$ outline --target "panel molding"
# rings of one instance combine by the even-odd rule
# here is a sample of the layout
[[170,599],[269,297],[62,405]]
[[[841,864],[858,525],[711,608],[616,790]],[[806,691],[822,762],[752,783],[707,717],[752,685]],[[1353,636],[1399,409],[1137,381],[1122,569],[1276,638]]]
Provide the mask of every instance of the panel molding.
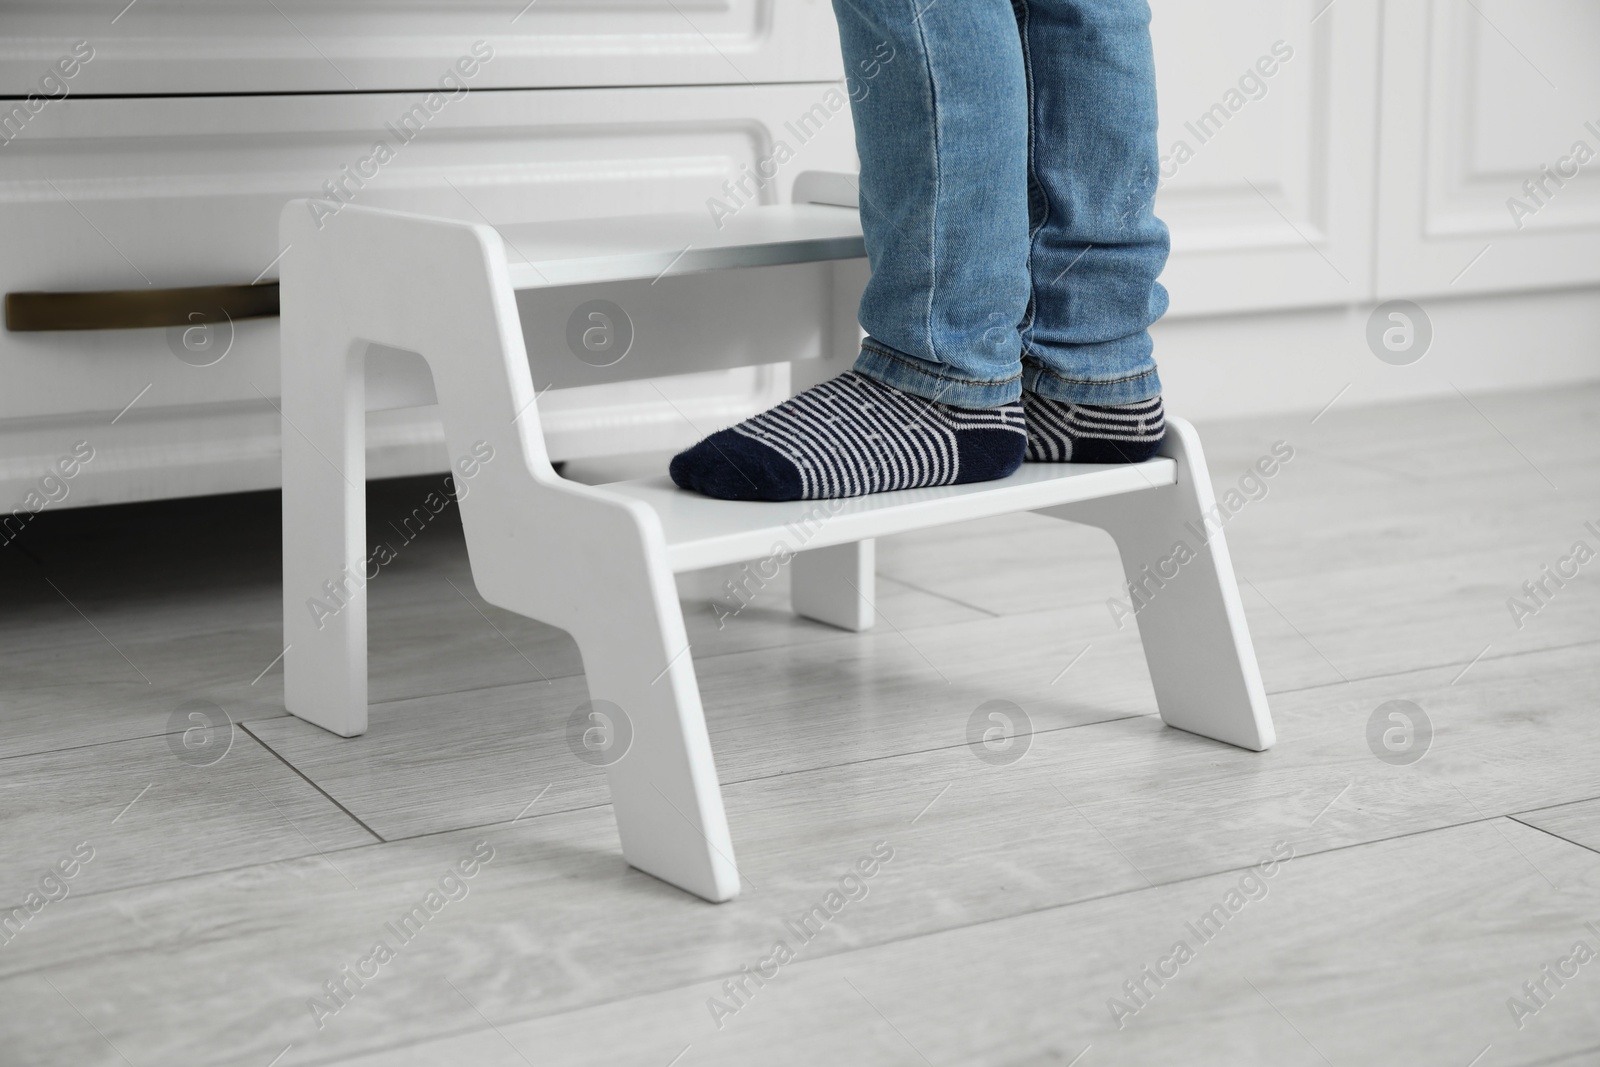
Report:
[[274,5],[244,0],[142,0],[113,21],[99,0],[9,0],[0,11],[0,94],[14,96],[35,90],[40,76],[79,39],[92,42],[94,57],[71,82],[74,94],[213,94],[218,93],[427,91],[480,40],[494,53],[469,82],[480,89],[642,85],[735,84],[831,80],[844,76],[831,7],[817,0],[539,0],[534,4],[478,2],[423,5],[392,0],[278,0]]
[[1600,281],[1600,160],[1591,163],[1518,226],[1507,205],[1509,197],[1525,198],[1522,183],[1538,176],[1541,165],[1556,163],[1579,138],[1600,154],[1600,79],[1589,64],[1568,62],[1558,67],[1546,56],[1564,54],[1566,35],[1583,33],[1572,17],[1587,18],[1600,29],[1600,11],[1563,0],[1553,5],[1568,12],[1467,0],[1428,0],[1384,6],[1384,106],[1380,131],[1377,288],[1380,297],[1487,292],[1584,285]]
[[[1162,155],[1174,159],[1173,146],[1186,140],[1195,156],[1164,183],[1156,207],[1173,232],[1173,253],[1164,280],[1172,297],[1171,317],[1346,303],[1368,299],[1372,291],[1371,248],[1373,136],[1379,42],[1377,0],[1344,0],[1336,6],[1309,0],[1287,4],[1239,3],[1225,12],[1167,1],[1155,5],[1158,68],[1172,93],[1163,88]],[[1192,115],[1205,111],[1234,85],[1219,73],[1223,60],[1192,38],[1210,31],[1233,49],[1246,37],[1263,57],[1280,40],[1294,50],[1293,58],[1280,64],[1258,100],[1249,100],[1205,145],[1194,145]],[[1235,76],[1242,57],[1230,51],[1228,74]]]

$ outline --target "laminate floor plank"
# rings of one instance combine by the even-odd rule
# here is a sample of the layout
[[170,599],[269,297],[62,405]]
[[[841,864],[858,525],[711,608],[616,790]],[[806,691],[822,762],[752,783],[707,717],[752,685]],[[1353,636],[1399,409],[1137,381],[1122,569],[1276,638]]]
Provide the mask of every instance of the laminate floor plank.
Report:
[[[1277,441],[1289,441],[1297,452],[1272,475],[1245,485],[1224,528],[1239,571],[1261,579],[1319,576],[1377,563],[1426,564],[1433,557],[1499,551],[1510,554],[1488,605],[1499,605],[1581,536],[1600,547],[1582,523],[1600,519],[1600,388],[1582,387],[1557,393],[1512,394],[1477,400],[1517,442],[1513,448],[1462,401],[1438,401],[1347,412],[1334,411],[1313,427],[1301,416],[1240,420],[1201,427],[1218,498],[1241,483]],[[997,614],[1031,611],[1120,594],[1121,572],[1106,534],[1022,514],[914,534],[887,541],[879,562],[884,572]],[[1557,491],[1517,453],[1531,454],[1557,480]],[[1082,567],[1041,570],[1040,560],[1081,560]]]
[[[1600,585],[1583,571],[1541,601],[1529,599],[1521,585],[1542,578],[1542,567],[1568,555],[1578,539],[1600,554],[1600,537],[1584,530],[1575,513],[1551,520],[1543,534],[1504,534],[1501,547],[1474,551],[1455,551],[1441,528],[1409,555],[1371,547],[1391,540],[1381,535],[1348,534],[1363,558],[1338,565],[1308,552],[1293,567],[1256,567],[1257,553],[1230,532],[1229,542],[1252,634],[1277,624],[1299,635],[1338,673],[1351,679],[1438,663],[1465,663],[1489,645],[1502,652],[1532,651],[1576,640],[1600,639]],[[1097,604],[1108,620],[1117,617],[1111,602],[1132,606],[1121,588],[1108,537],[1102,545],[1086,544],[1074,557],[1097,560],[1080,568],[1035,566],[1031,561],[1048,554],[1043,543],[1049,538],[1077,545],[1096,531],[1061,533],[1036,516],[1012,516],[1001,525],[990,520],[989,535],[1015,534],[1019,555],[1001,555],[981,580],[954,567],[954,561],[977,553],[981,539],[967,529],[945,541],[889,544],[882,565],[888,573],[997,614],[1027,614],[1075,604]],[[1272,534],[1279,543],[1294,545],[1298,538],[1290,525]],[[1514,596],[1532,611],[1515,615],[1507,603]],[[1600,496],[1593,511],[1600,529]]]
[[[1276,580],[1357,570],[1380,563],[1417,563],[1456,557],[1507,557],[1499,604],[1524,580],[1538,577],[1541,566],[1567,554],[1580,537],[1595,547],[1596,535],[1583,527],[1588,520],[1600,527],[1600,485],[1559,497],[1542,486],[1523,500],[1506,500],[1499,485],[1477,481],[1461,500],[1442,500],[1430,489],[1376,483],[1342,489],[1309,464],[1299,473],[1316,500],[1290,498],[1287,467],[1270,494],[1258,502],[1245,504],[1222,527],[1239,569]],[[1122,575],[1108,534],[1026,513],[889,538],[880,554],[880,567],[888,573],[998,614],[1027,612],[1119,594]],[[1050,565],[1056,560],[1073,564],[1060,568]]]
[[[717,980],[520,1023],[497,1015],[482,1002],[494,1000],[493,979],[463,969],[450,976],[467,1030],[424,1044],[335,1061],[343,1067],[465,1065],[653,1063],[746,1064],[751,1062],[950,1065],[1183,1064],[1282,1067],[1374,1063],[1458,1067],[1472,1062],[1511,1065],[1591,1062],[1600,1033],[1600,1000],[1593,995],[1592,961],[1518,1026],[1506,1002],[1581,939],[1594,949],[1600,885],[1600,857],[1502,819],[1280,862],[1269,877],[1232,872],[816,959],[805,954],[785,965],[717,1025],[709,1004],[734,1002]],[[462,998],[470,998],[496,1026],[473,1025]],[[1216,907],[1226,919],[1197,936],[1196,924]],[[1180,940],[1193,951],[1180,965],[1171,954]],[[1123,984],[1142,981],[1148,995],[1135,999]],[[1166,980],[1142,975],[1165,959]],[[1261,842],[1262,859],[1273,859],[1272,842]]]
[[[374,836],[241,729],[208,731],[197,722],[189,749],[175,734],[10,758],[0,763],[0,784],[5,800],[0,806],[0,907],[19,905],[75,847],[85,844],[93,856],[65,885],[69,895],[103,893],[125,886],[168,881],[213,871],[335,851],[375,842]],[[35,914],[41,925],[73,897]],[[25,927],[18,937],[34,936]]]
[[[1116,632],[1100,608],[1092,606],[1032,616],[997,618],[903,631],[883,627],[867,634],[697,659],[695,666],[721,780],[738,781],[967,743],[970,724],[992,700],[1022,730],[1048,731],[1157,712],[1142,649],[1133,625]],[[548,785],[540,811],[606,803],[604,774],[575,758],[563,734],[569,717],[587,697],[581,677],[373,705],[368,735],[341,739],[297,719],[280,717],[249,724],[262,739],[388,839],[505,821]],[[1289,629],[1272,624],[1256,643],[1270,682],[1301,689],[1339,678]]]
[[[466,960],[480,974],[494,974],[501,994],[477,1001],[490,1014],[586,1005],[736,968],[784,922],[818,902],[877,842],[891,836],[900,843],[883,872],[916,862],[924,876],[903,880],[898,896],[869,889],[857,918],[828,924],[819,953],[917,930],[928,918],[917,903],[950,921],[971,911],[1100,896],[1145,884],[1115,850],[1079,819],[1058,820],[1043,828],[1021,819],[997,822],[992,807],[970,796],[950,804],[936,826],[917,814],[938,791],[951,762],[948,754],[908,758],[902,774],[848,780],[828,771],[803,782],[792,776],[739,786],[733,815],[756,828],[801,820],[783,842],[752,840],[740,858],[747,894],[731,907],[711,907],[625,867],[613,849],[610,808],[597,808],[339,853],[332,857],[359,890],[314,860],[295,860],[62,902],[59,918],[0,951],[0,1002],[24,1010],[53,997],[45,975],[132,1061],[174,1063],[266,1063],[292,1042],[285,1066],[371,1046],[379,1032],[415,1040],[478,1018],[461,1002],[439,997],[441,975],[458,976]],[[404,1015],[391,1015],[396,1001],[359,995],[320,1028],[306,1002],[340,967],[366,955],[379,937],[395,942],[398,955],[384,981],[415,1002]],[[495,857],[414,941],[404,944],[387,929],[480,839],[490,841]],[[996,899],[989,884],[963,873],[979,863],[1013,872],[1012,894]],[[821,788],[835,793],[826,822],[804,815]],[[7,1016],[0,1035],[29,1049],[23,1020]],[[183,1025],[160,1024],[186,1011],[199,1017]]]
[[[969,721],[988,700],[1010,701],[1025,713],[1033,729],[1045,731],[1156,711],[1135,629],[1114,630],[1100,607],[1090,606],[1056,612],[988,619],[903,632],[890,630],[698,660],[696,666],[721,779],[734,781],[964,742]],[[605,802],[603,777],[572,757],[562,732],[567,718],[587,696],[579,678],[374,705],[372,732],[357,740],[340,739],[292,717],[251,724],[259,736],[388,839],[502,821],[548,785],[544,802],[558,809]],[[1356,691],[1374,694],[1361,716],[1411,682],[1393,680],[1418,662],[1440,665],[1425,676],[1434,684],[1491,670],[1515,673],[1546,660],[1513,658],[1495,648],[1469,666],[1482,647],[1445,635],[1398,648],[1376,665],[1391,668],[1369,685],[1349,665],[1349,647],[1313,629],[1314,639],[1268,606],[1256,608],[1255,643],[1277,713],[1288,713],[1298,702],[1285,694],[1318,688],[1314,700],[1340,693],[1346,676],[1358,679]],[[1420,631],[1438,628],[1425,600],[1402,605],[1394,614]],[[1548,638],[1591,631],[1551,618],[1544,634]],[[1246,603],[1264,605],[1259,591],[1246,588]],[[1557,651],[1550,662],[1568,662],[1573,654]],[[1359,722],[1349,727],[1351,738],[1363,737]],[[1365,632],[1352,616],[1350,633]],[[1587,645],[1577,658],[1595,655]],[[1280,722],[1280,738],[1292,736]]]
[[[143,616],[137,591],[79,606],[93,615],[80,615],[59,595],[10,617],[33,618],[46,638],[5,642],[0,651],[0,677],[4,677],[8,727],[0,739],[0,757],[151,735],[165,729],[176,706],[190,699],[207,699],[223,707],[237,721],[282,715],[282,608],[274,572],[269,597],[259,591],[242,596],[227,587],[171,605],[158,600]],[[424,569],[373,582],[369,589],[369,698],[380,702],[581,675],[582,665],[575,645],[564,631],[487,605],[472,586],[463,548],[457,556]],[[681,575],[686,628],[699,655],[836,639],[841,631],[794,615],[790,609],[787,572],[765,584],[742,606],[722,586],[741,577],[737,567]],[[988,618],[984,612],[885,578],[877,591],[879,609],[904,630]]]
[[[1245,753],[1167,729],[1145,716],[1038,734],[1023,758],[1009,767],[987,764],[961,746],[731,784],[725,790],[747,894],[731,906],[710,908],[624,867],[607,806],[594,807],[494,826],[339,852],[336,872],[314,857],[65,900],[54,921],[0,952],[0,997],[31,1016],[36,999],[54,996],[33,972],[39,969],[134,1062],[266,1062],[292,1044],[282,1063],[308,1062],[476,1027],[477,1011],[498,1022],[603,1004],[731,973],[765,953],[790,920],[820,901],[880,841],[895,852],[866,892],[807,946],[807,959],[964,927],[977,930],[1004,918],[1253,864],[1278,839],[1292,840],[1301,854],[1341,853],[1378,838],[1418,840],[1425,831],[1588,795],[1595,725],[1584,698],[1595,690],[1592,648],[1483,662],[1455,687],[1440,671],[1289,694],[1278,701],[1283,744],[1267,754]],[[400,913],[481,836],[500,856],[436,930],[408,945],[376,997],[359,996],[319,1029],[306,1002],[344,963],[354,964]],[[1416,699],[1441,727],[1422,761],[1403,768],[1376,759],[1365,736],[1369,709],[1387,699]],[[1438,889],[1470,897],[1481,888],[1464,875]],[[473,1006],[442,994],[438,976],[451,976]],[[164,1012],[182,1012],[186,1025],[151,1025]],[[997,966],[1013,951],[1002,943],[987,950]],[[1427,899],[1394,912],[1429,914]],[[1061,967],[1078,957],[1074,946],[1054,956]],[[218,981],[245,968],[250,981]],[[1546,842],[1581,851],[1528,827]]]
[[[1304,848],[1326,849],[1591,797],[1595,789],[1589,752],[1600,745],[1600,727],[1587,712],[1600,681],[1596,644],[1478,663],[1471,681],[1450,682],[1454,672],[1436,670],[1283,694],[1276,701],[1281,745],[1266,754],[1245,753],[1165,728],[1149,714],[1035,734],[1018,763],[988,770],[964,744],[965,730],[920,728],[922,736],[945,747],[897,758],[882,737],[917,736],[917,722],[895,722],[891,702],[878,692],[869,701],[875,712],[852,731],[846,720],[818,722],[816,751],[830,743],[851,755],[851,762],[819,769],[793,765],[807,747],[800,726],[784,724],[785,708],[762,708],[739,723],[713,717],[714,738],[729,791],[825,780],[831,784],[806,794],[806,803],[824,809],[854,776],[893,775],[904,760],[928,760],[949,769],[924,788],[928,798],[965,798],[1026,819],[1028,812],[1069,810],[1095,827],[1142,876],[1153,882],[1177,880],[1244,863],[1258,840],[1310,823],[1316,832],[1301,832]],[[341,803],[390,838],[603,804],[606,797],[600,775],[570,758],[551,729],[538,744],[517,744],[514,730],[483,734],[457,727],[455,744],[434,726],[440,709],[422,708],[428,720],[396,719],[384,734],[400,739],[362,760],[349,744],[320,744],[317,732],[284,719],[252,727]],[[1375,717],[1383,731],[1405,721],[1385,717],[1393,700],[1413,722],[1418,762],[1403,766],[1377,756],[1388,751],[1370,735]],[[762,831],[734,818],[734,839],[741,853]],[[797,684],[796,717],[818,706]]]

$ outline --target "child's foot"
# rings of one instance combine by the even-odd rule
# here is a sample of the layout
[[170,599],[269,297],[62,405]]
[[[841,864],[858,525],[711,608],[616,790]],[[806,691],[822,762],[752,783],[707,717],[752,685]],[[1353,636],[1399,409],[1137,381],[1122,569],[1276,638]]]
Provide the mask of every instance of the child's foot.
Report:
[[710,436],[672,459],[669,472],[676,485],[721,499],[770,501],[839,498],[893,490],[998,479],[1014,473],[1021,463],[1029,439],[1020,402],[993,409],[963,409],[920,398],[850,371],[803,392],[760,415]]
[[1025,390],[1022,400],[1027,422],[1028,445],[1025,459],[1032,461],[1090,463],[1120,463],[1145,461],[1156,455],[1165,433],[1163,405],[1160,397],[1126,405],[1106,406],[1069,403],[1046,398]]

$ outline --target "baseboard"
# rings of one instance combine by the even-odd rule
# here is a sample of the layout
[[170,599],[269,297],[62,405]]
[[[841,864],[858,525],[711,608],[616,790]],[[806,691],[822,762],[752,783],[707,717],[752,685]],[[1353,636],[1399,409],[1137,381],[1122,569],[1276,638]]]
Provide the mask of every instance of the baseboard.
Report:
[[1375,305],[1167,320],[1154,327],[1157,358],[1169,410],[1195,420],[1320,410],[1336,398],[1340,408],[1418,398],[1545,387],[1600,379],[1600,286],[1575,289],[1417,301],[1432,325],[1432,342],[1422,359],[1405,366],[1382,362],[1367,345],[1367,326]]

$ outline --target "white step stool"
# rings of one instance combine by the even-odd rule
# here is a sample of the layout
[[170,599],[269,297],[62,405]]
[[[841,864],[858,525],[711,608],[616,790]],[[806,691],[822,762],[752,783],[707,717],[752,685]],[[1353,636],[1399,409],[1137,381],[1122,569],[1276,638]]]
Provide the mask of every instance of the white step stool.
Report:
[[[1162,717],[1169,725],[1257,751],[1273,744],[1273,730],[1223,535],[1198,540],[1214,500],[1196,432],[1185,420],[1170,418],[1162,456],[1137,466],[1028,464],[1001,481],[886,493],[838,502],[750,503],[717,501],[677,490],[666,477],[588,487],[559,477],[547,457],[533,379],[561,386],[771,362],[772,354],[811,356],[792,363],[797,389],[850,367],[861,339],[854,315],[866,272],[859,219],[847,177],[807,173],[796,184],[796,204],[746,207],[717,230],[706,213],[582,220],[501,227],[348,206],[317,224],[308,201],[291,202],[283,214],[282,341],[285,700],[289,712],[346,737],[367,729],[366,610],[358,592],[334,615],[315,618],[307,603],[332,588],[358,589],[365,564],[364,357],[372,343],[420,354],[431,368],[451,457],[468,460],[487,443],[496,458],[478,467],[459,503],[474,581],[485,601],[569,631],[581,651],[591,698],[623,708],[634,732],[630,750],[607,769],[624,856],[632,865],[711,901],[734,898],[740,886],[673,574],[767,556],[779,541],[794,547],[797,522],[810,532],[791,564],[796,611],[853,631],[872,625],[873,537],[1017,511],[1031,511],[1104,528],[1116,539],[1128,581],[1148,591],[1137,620]],[[638,352],[602,372],[564,351],[570,313],[603,292],[631,308]],[[831,308],[809,339],[796,334],[785,307]],[[715,315],[687,314],[671,301],[689,294],[727,296]],[[1156,572],[1181,541],[1195,553],[1174,575]],[[722,327],[742,336],[734,346],[715,340]]]

